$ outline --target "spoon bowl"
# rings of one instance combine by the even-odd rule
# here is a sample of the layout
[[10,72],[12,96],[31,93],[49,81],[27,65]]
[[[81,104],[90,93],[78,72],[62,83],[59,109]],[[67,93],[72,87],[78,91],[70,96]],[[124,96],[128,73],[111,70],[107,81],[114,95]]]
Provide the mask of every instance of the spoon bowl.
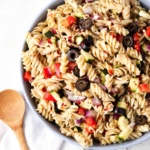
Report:
[[4,121],[15,133],[18,139],[22,150],[26,150],[28,149],[24,136],[22,126],[23,128],[23,120],[25,109],[25,105],[24,101],[22,97],[18,92],[14,90],[8,89],[9,90],[5,90],[1,92],[0,93],[0,119]]

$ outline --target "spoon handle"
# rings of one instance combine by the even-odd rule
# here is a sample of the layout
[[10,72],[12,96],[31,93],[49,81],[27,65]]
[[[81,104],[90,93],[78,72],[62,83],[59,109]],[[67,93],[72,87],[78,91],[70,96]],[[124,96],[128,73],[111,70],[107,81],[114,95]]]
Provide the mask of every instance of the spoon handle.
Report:
[[21,125],[20,127],[19,127],[16,129],[14,131],[19,141],[21,148],[21,150],[29,150],[28,146],[27,145],[23,131],[23,129]]

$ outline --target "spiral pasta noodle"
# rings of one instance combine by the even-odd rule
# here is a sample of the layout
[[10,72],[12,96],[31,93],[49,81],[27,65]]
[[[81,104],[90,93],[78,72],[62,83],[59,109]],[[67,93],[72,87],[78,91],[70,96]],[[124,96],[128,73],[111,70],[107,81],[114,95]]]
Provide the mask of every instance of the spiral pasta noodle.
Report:
[[103,101],[114,101],[114,98],[110,95],[106,93],[106,92],[102,90],[102,88],[98,86],[98,85],[93,83],[92,85],[91,83],[91,87],[93,95],[96,95],[100,97],[100,99],[101,97]]
[[139,75],[140,74],[140,70],[133,64],[135,63],[132,63],[132,62],[127,55],[119,54],[121,55],[117,55],[117,60],[121,62],[119,63],[121,63],[127,67],[130,72],[136,75]]

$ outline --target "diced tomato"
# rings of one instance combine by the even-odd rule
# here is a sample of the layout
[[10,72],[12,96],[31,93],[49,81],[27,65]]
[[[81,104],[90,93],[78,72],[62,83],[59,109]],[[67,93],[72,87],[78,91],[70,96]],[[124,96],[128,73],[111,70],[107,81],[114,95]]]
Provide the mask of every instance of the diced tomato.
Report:
[[91,127],[86,127],[85,129],[87,133],[92,134],[93,134],[93,130],[91,129],[89,128]]
[[137,33],[133,34],[133,37],[140,37],[140,33],[136,32]]
[[138,43],[134,44],[134,48],[138,51],[136,52],[140,52],[140,45],[141,44]]
[[150,92],[150,86],[147,84],[140,84],[139,87],[141,92]]
[[75,102],[79,105],[81,104],[81,101],[79,101]]
[[50,101],[56,102],[56,99],[50,94],[51,93],[47,91],[46,93],[45,91],[44,98],[45,100]]
[[73,16],[68,16],[66,19],[69,25],[70,26],[76,22],[76,18]]
[[48,43],[52,44],[51,38],[49,38],[47,39]]
[[70,62],[68,63],[69,69],[71,72],[73,70],[75,66],[76,66],[78,65],[74,62]]
[[114,74],[114,71],[115,70],[112,69],[108,70],[108,72],[111,76],[112,75]]
[[123,39],[123,36],[119,34],[117,34],[116,39],[117,41],[121,43]]
[[138,43],[140,39],[141,36],[140,33],[136,32],[133,36],[134,42]]
[[28,71],[25,72],[23,78],[24,76],[24,80],[29,81],[31,80],[31,73]]
[[46,92],[47,90],[44,86],[42,89],[42,92]]
[[135,43],[139,42],[140,38],[139,40],[139,37],[134,37],[134,42],[137,42]]
[[84,116],[86,112],[87,111],[83,108],[81,106],[78,110],[78,114],[81,115],[83,115]]
[[149,37],[150,35],[150,26],[146,27],[146,33]]
[[85,119],[85,123],[95,129],[96,127],[96,122],[94,118],[92,117],[88,117]]
[[45,79],[50,78],[54,75],[54,72],[48,67],[44,67],[43,70],[43,72]]
[[61,64],[59,63],[55,63],[54,65],[56,76],[59,78],[61,78],[60,67]]
[[118,35],[114,32],[110,32],[110,35],[114,38],[118,37],[116,36]]

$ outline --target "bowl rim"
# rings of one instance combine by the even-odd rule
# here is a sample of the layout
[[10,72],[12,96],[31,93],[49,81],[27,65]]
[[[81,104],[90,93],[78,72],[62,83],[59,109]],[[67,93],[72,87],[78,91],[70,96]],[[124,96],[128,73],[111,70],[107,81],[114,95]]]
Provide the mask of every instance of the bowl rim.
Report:
[[[20,70],[21,89],[23,93],[24,98],[27,103],[29,107],[32,111],[33,113],[37,118],[43,125],[43,126],[47,127],[50,132],[53,132],[57,136],[61,138],[61,139],[71,143],[74,145],[81,147],[78,142],[75,141],[75,139],[68,137],[62,134],[54,125],[49,122],[40,114],[36,111],[36,107],[35,106],[32,98],[31,98],[29,93],[30,89],[28,88],[29,86],[29,84],[24,81],[23,76],[24,71],[22,61],[22,57],[20,60]],[[94,145],[87,148],[85,149],[101,150],[112,150],[126,148],[139,144],[149,139],[147,138],[150,138],[150,132],[148,132],[146,133],[140,137],[136,139],[123,142],[123,143],[112,144],[108,145]],[[46,7],[42,9],[42,10],[37,16],[30,26],[28,31],[32,31],[32,29],[36,26],[38,22],[42,21],[45,16],[46,18],[47,10],[47,9],[52,8],[52,9],[55,8],[65,2],[62,0],[60,0],[56,2],[55,0],[52,0]],[[27,49],[25,38],[22,44],[22,52],[27,50],[26,47]]]

